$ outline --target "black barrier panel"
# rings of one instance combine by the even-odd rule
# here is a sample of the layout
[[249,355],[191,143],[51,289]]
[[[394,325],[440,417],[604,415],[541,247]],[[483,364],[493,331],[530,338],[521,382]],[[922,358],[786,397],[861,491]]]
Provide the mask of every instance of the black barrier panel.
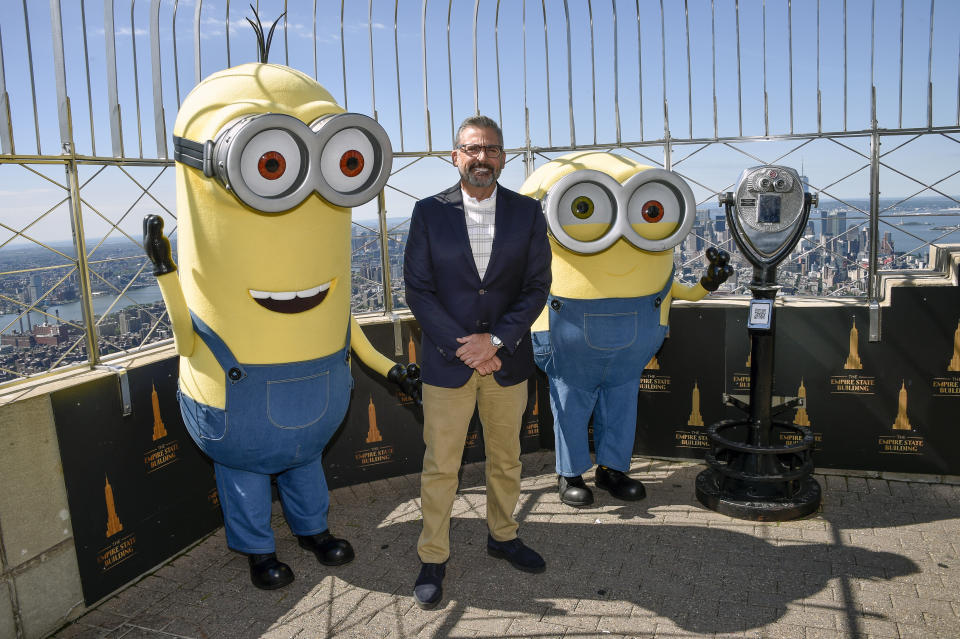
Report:
[[[392,384],[354,357],[352,369],[355,384],[349,410],[343,424],[324,452],[324,466],[330,488],[420,472],[424,450],[421,408]],[[408,321],[400,324],[402,354],[398,356],[395,351],[395,329],[393,324],[368,324],[362,329],[373,346],[388,357],[404,364],[415,362],[420,351],[421,333],[416,322]],[[540,449],[540,410],[535,379],[530,379],[529,395],[520,435],[523,453]],[[468,431],[463,458],[467,463],[484,460],[483,435],[479,419],[475,412]]]
[[[774,419],[810,427],[815,437],[814,461],[817,467],[928,474],[960,474],[960,456],[952,454],[960,445],[960,301],[956,287],[894,287],[891,305],[882,309],[882,341],[869,343],[869,313],[864,305],[777,307],[773,390],[775,406],[785,399],[804,397],[806,405],[776,413]],[[639,395],[636,452],[649,455],[701,459],[707,447],[704,428],[719,419],[745,419],[746,412],[720,403],[723,391],[745,402],[749,402],[751,357],[746,307],[716,309],[688,306],[671,311],[671,334],[653,363],[648,365]],[[796,435],[776,431],[774,435],[783,444]],[[698,397],[702,427],[692,407]]]
[[182,422],[176,397],[177,357],[131,370],[127,373],[132,401],[132,414],[123,417],[118,377],[109,376],[58,391],[51,396],[73,528],[74,540],[85,602],[88,606],[162,562],[222,524],[212,466],[192,442]]
[[723,391],[725,315],[724,309],[701,307],[673,308],[670,317],[670,335],[651,362],[642,363],[644,370],[638,398],[637,429],[634,452],[672,457],[702,459],[707,446],[706,427],[721,416],[720,397]]

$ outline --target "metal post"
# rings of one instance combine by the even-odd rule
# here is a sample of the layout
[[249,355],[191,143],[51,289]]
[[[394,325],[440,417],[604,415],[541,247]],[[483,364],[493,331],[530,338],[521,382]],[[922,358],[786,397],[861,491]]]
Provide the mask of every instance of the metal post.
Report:
[[869,288],[868,299],[874,301],[879,301],[881,293],[879,289],[878,262],[879,218],[879,173],[880,139],[877,127],[876,114],[876,92],[875,87],[872,91],[872,109],[873,113],[872,130],[870,141],[870,198],[869,231],[870,236],[869,251]]
[[79,189],[78,165],[73,154],[64,166],[69,187],[69,197],[68,201],[74,245],[77,255],[77,262],[81,309],[84,322],[88,361],[92,369],[100,360],[96,322],[92,304],[92,295],[87,258]]
[[393,311],[392,286],[390,270],[389,251],[389,243],[386,213],[385,196],[382,190],[377,197],[378,208],[379,230],[381,249],[382,275],[382,284],[384,288],[384,313],[390,315]]

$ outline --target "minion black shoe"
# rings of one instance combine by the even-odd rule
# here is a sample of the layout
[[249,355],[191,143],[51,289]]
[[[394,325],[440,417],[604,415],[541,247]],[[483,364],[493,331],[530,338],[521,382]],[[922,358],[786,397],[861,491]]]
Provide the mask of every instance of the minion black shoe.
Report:
[[287,565],[277,560],[275,552],[266,554],[249,554],[248,559],[251,581],[258,589],[271,590],[281,588],[291,583],[295,579],[292,571]]
[[298,536],[299,545],[303,548],[312,551],[320,563],[329,566],[338,566],[348,563],[353,560],[355,555],[351,545],[347,540],[336,538],[326,531],[317,534],[304,536]]
[[595,483],[598,488],[602,488],[606,490],[615,497],[622,500],[631,501],[641,500],[646,497],[644,485],[639,481],[631,478],[622,472],[598,464],[595,475]]
[[592,492],[585,484],[581,476],[568,477],[560,475],[558,478],[558,484],[559,496],[562,503],[575,507],[583,507],[591,505],[594,499]]

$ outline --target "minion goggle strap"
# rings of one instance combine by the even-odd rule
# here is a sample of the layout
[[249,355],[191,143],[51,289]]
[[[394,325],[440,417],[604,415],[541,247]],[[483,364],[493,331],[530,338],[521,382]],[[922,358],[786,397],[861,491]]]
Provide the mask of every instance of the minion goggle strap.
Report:
[[300,204],[314,192],[333,205],[349,208],[366,203],[381,191],[389,178],[392,162],[392,150],[387,133],[376,121],[364,115],[352,113],[331,114],[318,119],[309,125],[287,114],[268,113],[246,116],[229,123],[213,139],[202,143],[173,135],[175,161],[200,170],[208,177],[215,178],[244,204],[260,212],[275,213],[286,211]]
[[[572,252],[589,255],[602,252],[622,238],[638,249],[651,252],[660,252],[677,246],[691,230],[695,220],[696,206],[692,190],[678,174],[662,169],[648,169],[633,175],[622,184],[607,174],[591,169],[581,169],[566,175],[550,187],[542,203],[549,231],[559,244]],[[663,229],[671,223],[675,228],[667,235],[662,237]],[[645,227],[652,230],[647,234],[662,239],[653,239],[644,235]]]

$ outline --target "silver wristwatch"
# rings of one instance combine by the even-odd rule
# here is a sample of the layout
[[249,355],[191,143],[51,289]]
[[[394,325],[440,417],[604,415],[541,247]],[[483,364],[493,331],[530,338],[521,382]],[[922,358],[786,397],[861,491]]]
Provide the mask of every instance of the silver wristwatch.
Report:
[[503,344],[502,340],[498,337],[492,334],[490,336],[490,343],[497,349],[502,348]]

